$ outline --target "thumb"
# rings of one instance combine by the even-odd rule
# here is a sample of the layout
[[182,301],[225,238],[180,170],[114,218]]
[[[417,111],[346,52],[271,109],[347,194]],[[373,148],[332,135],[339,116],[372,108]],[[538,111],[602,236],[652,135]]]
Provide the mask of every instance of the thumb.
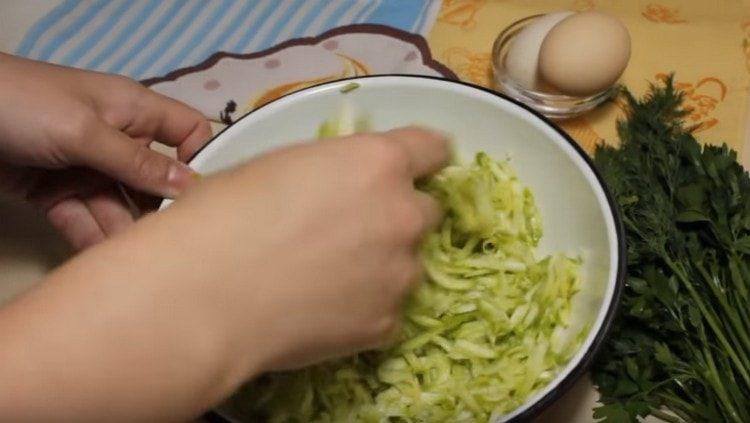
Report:
[[101,172],[137,190],[169,198],[174,198],[192,183],[197,180],[196,175],[188,166],[153,150],[103,122],[99,121],[90,128],[87,135],[88,140],[80,143],[81,149],[75,156],[80,165],[84,165]]

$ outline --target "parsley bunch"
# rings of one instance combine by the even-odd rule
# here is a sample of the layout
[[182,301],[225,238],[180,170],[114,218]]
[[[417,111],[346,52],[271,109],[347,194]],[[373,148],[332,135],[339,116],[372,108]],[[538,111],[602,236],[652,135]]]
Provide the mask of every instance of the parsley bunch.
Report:
[[667,421],[750,422],[750,204],[750,177],[737,161],[737,154],[726,146],[701,146],[683,121],[686,111],[682,106],[683,93],[675,90],[670,77],[663,85],[652,86],[650,93],[640,100],[626,93],[629,110],[627,119],[618,123],[620,148],[602,145],[596,149],[595,161],[619,204],[627,236],[628,277],[619,313],[612,333],[595,363],[593,377],[601,392],[604,405],[595,410],[595,417],[612,422],[629,422],[650,414]]

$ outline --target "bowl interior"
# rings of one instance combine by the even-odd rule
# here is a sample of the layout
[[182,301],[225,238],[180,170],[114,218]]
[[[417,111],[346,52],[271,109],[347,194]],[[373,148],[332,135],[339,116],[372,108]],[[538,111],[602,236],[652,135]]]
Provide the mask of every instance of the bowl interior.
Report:
[[539,249],[539,255],[560,251],[583,256],[583,288],[573,301],[571,334],[590,324],[590,330],[579,351],[551,383],[506,418],[520,415],[553,391],[583,360],[603,327],[613,305],[618,277],[619,243],[614,216],[606,195],[591,167],[570,141],[548,123],[520,106],[493,93],[455,82],[419,77],[383,76],[358,79],[359,88],[344,94],[339,90],[351,81],[337,82],[315,87],[284,97],[257,110],[227,129],[195,157],[191,164],[198,172],[211,173],[239,163],[267,150],[312,137],[323,120],[336,115],[344,100],[367,115],[374,130],[384,130],[399,126],[418,124],[444,131],[452,136],[459,155],[469,159],[477,151],[484,151],[498,159],[509,157],[521,180],[533,191],[543,219],[544,236]]

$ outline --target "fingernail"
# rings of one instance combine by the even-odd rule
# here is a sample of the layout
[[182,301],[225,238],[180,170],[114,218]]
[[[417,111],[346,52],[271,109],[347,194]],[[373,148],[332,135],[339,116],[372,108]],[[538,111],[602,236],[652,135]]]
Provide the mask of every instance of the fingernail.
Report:
[[178,195],[192,183],[201,177],[186,165],[181,163],[176,163],[171,165],[170,166],[167,176],[167,183],[169,187],[168,195],[172,198],[176,197]]

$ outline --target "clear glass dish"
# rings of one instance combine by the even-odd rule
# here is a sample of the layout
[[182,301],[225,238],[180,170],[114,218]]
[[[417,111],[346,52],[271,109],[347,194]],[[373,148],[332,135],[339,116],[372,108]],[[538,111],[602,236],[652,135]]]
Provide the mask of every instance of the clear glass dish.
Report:
[[505,65],[505,61],[511,41],[524,27],[543,15],[533,15],[514,22],[507,27],[499,34],[494,43],[492,53],[492,60],[494,84],[497,90],[527,105],[550,119],[562,120],[578,116],[592,109],[616,95],[620,90],[620,85],[616,84],[609,88],[593,95],[581,97],[530,89],[526,88],[515,81],[508,75]]

